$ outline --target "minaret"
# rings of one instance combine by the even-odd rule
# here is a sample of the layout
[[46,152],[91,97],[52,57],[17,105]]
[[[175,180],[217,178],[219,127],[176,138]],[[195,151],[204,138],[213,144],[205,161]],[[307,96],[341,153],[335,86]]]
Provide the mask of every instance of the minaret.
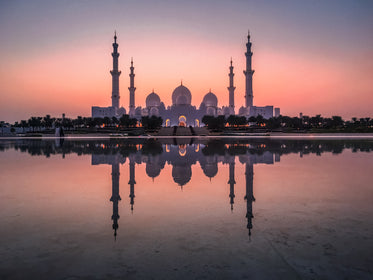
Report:
[[229,163],[229,179],[228,184],[230,184],[230,193],[229,195],[230,199],[231,209],[233,212],[233,207],[235,195],[234,192],[235,179],[234,176],[235,178],[234,172],[235,174],[235,164],[236,163],[233,162]]
[[246,54],[245,52],[246,60],[246,70],[243,72],[246,78],[245,87],[246,88],[245,93],[245,105],[246,107],[253,106],[253,96],[252,81],[252,77],[254,73],[254,70],[252,70],[252,56],[253,54],[251,50],[252,43],[250,41],[250,33],[248,33],[248,41],[246,45],[247,49]]
[[118,50],[118,45],[116,41],[117,40],[116,31],[115,33],[113,47],[113,51],[112,55],[113,59],[113,70],[111,71],[110,72],[112,76],[112,106],[116,109],[120,108],[119,107],[119,97],[120,99],[119,92],[119,77],[122,71],[118,71],[118,59],[119,55]]
[[129,90],[129,115],[132,116],[135,114],[135,92],[136,88],[134,86],[134,77],[135,77],[133,64],[133,60],[131,57],[131,64],[129,78],[130,76],[130,87],[128,88]]
[[249,231],[249,235],[251,235],[252,223],[253,213],[252,208],[252,204],[255,200],[254,196],[253,195],[253,164],[251,163],[246,163],[246,170],[245,174],[246,180],[246,195],[244,199],[246,200],[247,204],[247,212],[246,216],[247,220],[247,227]]
[[119,163],[113,163],[112,166],[112,196],[110,199],[111,202],[113,202],[113,213],[112,217],[113,223],[114,235],[115,239],[117,235],[118,224],[119,214],[118,207],[118,203],[121,199],[119,193],[119,174],[120,176],[119,169]]
[[229,85],[228,89],[229,93],[229,104],[230,114],[234,115],[235,114],[234,107],[234,93],[235,89],[234,84],[234,76],[232,63],[232,59],[231,57],[230,65],[229,70],[230,68],[229,77]]
[[134,185],[136,184],[135,177],[135,161],[131,159],[130,160],[129,166],[130,168],[130,179],[128,183],[130,186],[130,194],[129,196],[130,198],[131,212],[133,212],[134,198],[135,198],[134,191]]

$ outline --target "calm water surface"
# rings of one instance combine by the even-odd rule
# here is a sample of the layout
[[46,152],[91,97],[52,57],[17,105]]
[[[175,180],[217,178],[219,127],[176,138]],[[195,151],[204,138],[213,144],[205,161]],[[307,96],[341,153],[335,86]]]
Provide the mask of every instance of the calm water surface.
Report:
[[44,140],[36,139],[0,140],[0,279],[373,279],[373,140],[347,140],[193,139],[174,139],[88,139]]

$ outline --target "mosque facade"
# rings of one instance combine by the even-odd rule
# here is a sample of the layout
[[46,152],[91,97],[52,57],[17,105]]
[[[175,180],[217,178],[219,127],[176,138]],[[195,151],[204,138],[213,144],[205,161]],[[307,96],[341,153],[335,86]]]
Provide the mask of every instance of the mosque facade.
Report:
[[[236,115],[235,102],[234,69],[232,60],[230,61],[229,74],[229,87],[228,85],[229,105],[220,107],[218,105],[218,98],[211,90],[204,95],[203,99],[198,108],[192,104],[192,94],[188,88],[182,83],[173,90],[171,97],[173,105],[165,107],[158,94],[153,91],[146,97],[145,107],[135,106],[135,78],[133,62],[131,58],[129,96],[129,109],[128,113],[131,118],[135,118],[139,120],[144,116],[155,116],[163,118],[163,126],[189,126],[198,127],[202,125],[202,118],[206,115],[216,117],[222,115],[226,117],[232,115]],[[245,54],[246,58],[245,83],[245,105],[238,109],[237,115],[248,117],[261,115],[266,119],[280,116],[280,109],[272,106],[266,106],[262,107],[253,105],[253,81],[252,56],[250,34],[248,34],[248,41],[246,45],[247,50]],[[121,73],[118,69],[118,59],[119,55],[118,50],[117,37],[115,33],[113,47],[113,70],[110,72],[112,76],[112,106],[108,107],[104,107],[92,106],[92,117],[115,117],[119,118],[126,113],[125,108],[119,106],[119,101],[120,97],[119,90],[119,77]]]

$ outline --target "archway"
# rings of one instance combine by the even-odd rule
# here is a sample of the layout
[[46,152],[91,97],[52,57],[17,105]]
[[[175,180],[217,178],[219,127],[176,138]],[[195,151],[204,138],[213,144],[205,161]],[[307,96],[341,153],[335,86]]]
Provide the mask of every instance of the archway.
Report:
[[188,126],[187,125],[186,117],[183,115],[179,117],[179,126],[184,127]]
[[183,157],[184,156],[186,155],[186,150],[187,152],[186,147],[188,147],[184,144],[185,145],[179,145],[179,155]]
[[199,119],[195,119],[195,127],[200,127],[200,123]]

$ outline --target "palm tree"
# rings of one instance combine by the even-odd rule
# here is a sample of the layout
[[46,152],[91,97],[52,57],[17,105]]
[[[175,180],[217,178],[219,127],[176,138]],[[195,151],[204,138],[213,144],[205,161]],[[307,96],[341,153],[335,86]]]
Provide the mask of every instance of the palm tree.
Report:
[[43,119],[43,125],[46,126],[44,127],[48,129],[52,127],[53,122],[50,115],[46,115]]
[[20,124],[23,129],[23,132],[25,132],[25,127],[29,127],[29,126],[26,120],[21,120]]
[[33,133],[35,130],[35,128],[39,128],[41,127],[41,123],[42,119],[41,117],[31,117],[28,121],[29,126],[33,128]]

